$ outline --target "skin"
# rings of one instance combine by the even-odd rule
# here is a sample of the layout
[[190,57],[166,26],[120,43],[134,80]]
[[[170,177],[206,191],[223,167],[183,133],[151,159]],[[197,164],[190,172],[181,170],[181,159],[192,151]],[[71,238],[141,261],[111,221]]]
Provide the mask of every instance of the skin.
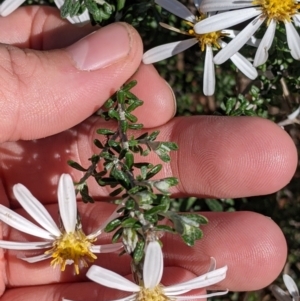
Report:
[[[181,151],[172,153],[172,163],[165,165],[160,177],[177,176],[181,183],[173,190],[174,196],[206,196],[223,198],[240,197],[273,193],[287,184],[293,176],[297,163],[297,155],[295,147],[289,136],[275,124],[263,119],[243,117],[234,118],[198,116],[190,118],[172,118],[176,109],[171,90],[153,67],[141,65],[142,43],[134,28],[126,27],[131,39],[131,49],[125,58],[106,68],[90,72],[78,70],[64,48],[68,46],[94,30],[111,30],[87,27],[77,28],[60,19],[57,9],[31,7],[21,8],[6,18],[0,18],[0,42],[15,46],[0,45],[0,76],[1,80],[0,115],[1,134],[0,161],[1,174],[0,193],[1,203],[28,217],[13,197],[12,186],[17,183],[22,183],[40,200],[57,221],[57,181],[60,174],[69,172],[76,181],[83,175],[66,166],[66,160],[72,159],[84,165],[95,150],[90,142],[99,136],[94,131],[101,127],[108,127],[106,123],[93,117],[88,118],[118,87],[131,78],[137,79],[139,84],[134,91],[146,104],[137,110],[138,117],[147,128],[161,130],[160,140],[176,141]],[[287,250],[284,237],[280,229],[270,218],[251,212],[234,212],[230,213],[202,213],[209,218],[209,224],[204,227],[204,239],[191,248],[184,245],[177,237],[167,235],[163,237],[165,260],[163,283],[167,285],[189,279],[207,271],[210,255],[216,258],[218,267],[229,265],[226,279],[213,288],[239,290],[255,290],[269,285],[280,273],[286,260]],[[110,300],[124,296],[117,292],[86,280],[84,268],[79,276],[74,275],[73,268],[68,266],[64,273],[49,266],[49,261],[32,264],[24,263],[15,256],[26,253],[0,250],[0,301],[14,300],[19,301],[49,300],[58,301],[63,297],[80,301]],[[91,205],[78,204],[85,232],[89,233],[108,217],[115,206],[106,202],[108,190],[97,187],[91,182],[90,190],[97,202]],[[129,277],[130,273],[129,260],[126,256],[119,258],[117,254],[102,254],[95,263]],[[26,241],[34,239],[1,223],[2,238],[6,240]],[[84,88],[78,92],[72,78],[74,74]],[[98,243],[109,243],[109,235],[104,234],[98,239]],[[154,155],[148,158],[153,163],[160,162]],[[68,72],[61,73],[61,64],[68,67]],[[72,108],[71,113],[65,119],[66,112]],[[81,99],[85,99],[84,107]]]

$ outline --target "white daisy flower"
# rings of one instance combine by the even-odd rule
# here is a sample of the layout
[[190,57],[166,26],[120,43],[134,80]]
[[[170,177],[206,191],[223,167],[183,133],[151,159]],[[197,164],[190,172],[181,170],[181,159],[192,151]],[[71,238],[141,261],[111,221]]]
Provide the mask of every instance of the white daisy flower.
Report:
[[[145,256],[143,274],[143,285],[138,285],[123,277],[111,271],[94,265],[88,270],[87,275],[88,278],[104,286],[128,292],[132,292],[133,294],[127,297],[113,301],[143,301],[156,300],[160,301],[175,300],[195,300],[201,298],[207,298],[213,296],[226,294],[228,291],[217,292],[198,296],[179,296],[192,290],[206,287],[217,283],[223,280],[226,276],[227,266],[217,269],[216,268],[216,262],[214,258],[211,259],[211,264],[208,273],[190,280],[177,284],[166,287],[160,284],[163,272],[163,256],[160,244],[156,241],[153,241],[148,244]],[[67,299],[62,299],[65,301],[72,301]]]
[[[25,0],[6,0],[1,4],[0,5],[0,16],[4,16],[3,17],[7,16],[17,9],[17,8],[25,2]],[[82,26],[90,22],[90,19],[89,14],[87,9],[85,9],[85,11],[81,14],[77,16],[71,17],[67,17],[67,18],[72,24],[76,24],[80,26]],[[61,8],[65,1],[63,0],[54,0],[54,1],[59,9]]]
[[294,281],[289,275],[285,274],[283,276],[283,280],[287,289],[288,289],[289,293],[290,294],[288,294],[282,290],[282,289],[275,285],[272,285],[271,288],[273,294],[278,301],[299,301],[300,299],[299,291]]
[[248,40],[260,27],[266,20],[267,29],[261,42],[257,50],[254,60],[254,66],[258,66],[264,64],[268,58],[268,51],[272,44],[275,35],[276,25],[279,22],[283,22],[285,26],[287,38],[287,43],[290,49],[291,54],[294,59],[300,60],[300,37],[292,23],[293,20],[296,25],[299,25],[300,13],[299,14],[300,0],[245,0],[241,1],[233,0],[206,0],[200,8],[206,11],[211,11],[232,10],[200,21],[194,27],[196,34],[204,34],[208,32],[222,30],[254,18],[240,33],[237,37],[232,40],[225,49],[221,50],[215,57],[213,61],[217,64],[222,64],[243,47]]
[[[12,227],[22,232],[44,239],[44,241],[32,242],[17,242],[0,240],[0,247],[12,250],[35,250],[48,249],[42,254],[37,256],[20,258],[28,262],[32,263],[52,258],[51,265],[53,266],[60,265],[63,272],[66,265],[74,263],[74,268],[77,275],[79,272],[79,267],[83,266],[87,267],[87,262],[92,262],[98,257],[93,253],[105,253],[117,251],[122,247],[121,243],[116,244],[98,245],[92,244],[97,240],[97,236],[101,233],[106,223],[87,236],[82,230],[80,220],[78,223],[76,197],[73,182],[71,176],[67,174],[62,174],[59,180],[58,189],[58,196],[59,214],[63,225],[59,228],[43,205],[34,197],[26,187],[21,184],[17,184],[13,186],[13,193],[26,212],[42,227],[36,225],[15,212],[0,204],[0,220]],[[109,219],[113,219],[119,214],[115,211]]]
[[[231,30],[213,31],[203,34],[196,34],[194,28],[195,24],[201,19],[208,19],[212,18],[203,14],[199,11],[201,0],[195,0],[194,2],[199,12],[200,17],[195,16],[182,4],[176,0],[156,0],[155,2],[162,7],[177,16],[185,20],[190,29],[186,32],[182,31],[178,29],[163,23],[160,25],[170,30],[190,36],[191,38],[186,40],[170,43],[153,48],[146,52],[143,56],[143,62],[146,64],[151,64],[163,60],[179,53],[189,48],[198,43],[202,51],[205,51],[205,55],[203,83],[203,93],[208,96],[213,95],[215,90],[215,69],[213,59],[213,49],[225,48],[227,44],[221,39],[224,37],[236,37],[236,31]],[[230,59],[236,65],[238,69],[251,79],[255,79],[257,76],[257,71],[247,59],[240,54],[238,53],[232,55]],[[250,44],[256,45],[257,41],[248,39]]]

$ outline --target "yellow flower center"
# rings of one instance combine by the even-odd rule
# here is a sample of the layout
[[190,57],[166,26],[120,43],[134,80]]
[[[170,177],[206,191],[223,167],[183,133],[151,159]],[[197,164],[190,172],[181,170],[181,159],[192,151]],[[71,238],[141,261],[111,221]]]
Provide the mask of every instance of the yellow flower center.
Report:
[[188,25],[192,27],[191,29],[189,29],[187,33],[190,35],[195,37],[199,42],[199,46],[201,49],[201,51],[205,51],[207,45],[208,46],[214,47],[220,49],[219,39],[225,36],[227,36],[221,32],[223,31],[209,32],[211,33],[201,34],[196,34],[193,28],[194,24],[190,22],[186,22]]
[[263,15],[268,19],[267,23],[269,23],[272,19],[276,21],[284,21],[291,22],[291,17],[296,14],[298,13],[298,9],[300,8],[300,4],[299,4],[294,0],[253,0],[252,4],[256,6],[257,5],[261,7],[263,12]]
[[74,267],[76,274],[79,274],[79,267],[82,266],[86,267],[88,266],[87,262],[93,262],[97,258],[90,250],[92,243],[97,239],[88,239],[84,233],[80,230],[77,230],[73,233],[63,233],[60,238],[53,243],[53,248],[45,252],[45,254],[51,254],[52,258],[51,265],[53,266],[60,265],[62,271],[64,271],[67,263],[71,261],[74,263]]
[[170,299],[166,296],[163,293],[161,286],[160,287],[159,285],[152,289],[142,288],[141,289],[136,298],[136,301],[170,301]]

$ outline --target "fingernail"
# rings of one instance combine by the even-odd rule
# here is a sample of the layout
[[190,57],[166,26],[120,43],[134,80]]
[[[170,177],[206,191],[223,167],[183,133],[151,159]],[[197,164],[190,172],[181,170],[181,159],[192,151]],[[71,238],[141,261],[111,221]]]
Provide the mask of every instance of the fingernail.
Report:
[[176,115],[177,111],[177,102],[175,94],[172,88],[168,82],[166,81],[165,81],[171,92],[173,98],[174,104],[174,108],[173,117]]
[[106,67],[113,64],[119,60],[125,57],[129,54],[131,46],[131,35],[129,29],[125,24],[117,23],[104,27],[100,30],[96,31],[80,40],[66,49],[72,58],[77,68],[81,70],[91,71]]

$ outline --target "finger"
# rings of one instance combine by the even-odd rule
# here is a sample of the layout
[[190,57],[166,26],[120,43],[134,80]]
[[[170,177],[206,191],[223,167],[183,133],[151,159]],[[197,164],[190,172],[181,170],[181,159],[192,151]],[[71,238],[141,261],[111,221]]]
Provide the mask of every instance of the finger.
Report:
[[[158,130],[162,132],[157,140],[164,141],[175,141],[179,146],[179,151],[171,153],[171,164],[164,164],[163,170],[158,174],[158,178],[174,176],[179,177],[180,183],[173,191],[175,195],[182,195],[207,196],[219,198],[228,198],[267,194],[275,192],[287,184],[293,176],[297,163],[297,154],[293,141],[282,129],[272,122],[263,119],[248,117],[239,117],[235,118],[198,116],[190,118],[176,118]],[[56,185],[59,175],[64,172],[71,173],[75,180],[79,180],[83,174],[67,166],[65,162],[70,159],[74,160],[87,168],[90,164],[88,158],[100,151],[91,143],[95,138],[102,139],[95,131],[99,128],[107,128],[108,124],[93,118],[72,130],[56,136],[37,141],[1,144],[1,160],[2,174],[8,187],[20,182],[29,188],[37,197],[45,202],[56,202]],[[95,197],[104,197],[108,195],[107,187],[101,188],[91,180],[89,186],[91,194]],[[140,158],[141,161],[149,160],[153,164],[162,163],[154,153],[147,157]],[[38,181],[42,185],[35,185]],[[132,133],[138,136],[140,133]],[[45,197],[45,191],[49,192]]]
[[[89,58],[84,62],[100,64],[94,72],[79,71],[74,65],[70,57],[66,57],[65,51],[47,52],[34,52],[27,50],[22,51],[4,46],[0,53],[0,60],[5,60],[5,64],[0,69],[0,76],[5,77],[7,84],[1,91],[4,97],[2,101],[5,115],[2,119],[6,130],[2,133],[3,137],[0,141],[43,137],[63,130],[78,123],[93,113],[117,89],[136,71],[140,62],[142,49],[140,40],[133,28],[126,26],[129,32],[121,31],[124,26],[118,28],[114,25],[100,30],[88,38],[79,42],[71,47],[71,54],[74,54],[74,48],[79,55],[79,62],[86,54]],[[8,31],[0,33],[0,41],[13,44],[20,47],[28,47],[41,50],[46,50],[68,46],[98,27],[86,26],[82,28],[75,27],[68,22],[60,19],[57,9],[40,7],[28,7],[18,10],[7,18],[0,18],[0,22],[4,27],[10,27],[12,22],[18,30],[14,30],[13,35],[7,35]],[[149,111],[150,107],[155,107],[159,115],[149,114],[144,123],[148,127],[158,126],[168,121],[175,114],[175,101],[173,93],[169,86],[161,78],[152,66],[142,66],[134,77],[139,81],[135,92],[145,103],[144,107],[136,111],[138,119],[145,110]],[[88,45],[94,49],[87,54],[86,50]],[[70,118],[61,118],[69,111]],[[101,62],[110,66],[100,68]],[[123,59],[118,60],[121,55],[126,55]],[[42,123],[37,127],[32,125],[37,123]],[[126,40],[129,35],[129,40],[126,47]],[[107,62],[110,57],[113,62]],[[19,115],[15,113],[19,110]]]
[[[1,26],[0,39],[1,43],[16,46],[20,48],[29,48],[37,50],[47,50],[63,48],[71,45],[80,39],[99,28],[94,26],[88,25],[81,27],[74,26],[66,20],[61,18],[60,12],[57,8],[46,6],[28,6],[24,7],[21,7],[6,17],[0,17],[0,28]],[[14,25],[13,30],[12,29],[12,24]]]
[[[228,266],[227,278],[219,284],[214,285],[214,289],[247,290],[255,290],[266,286],[278,276],[285,262],[287,249],[284,237],[278,226],[271,219],[255,213],[247,212],[234,212],[232,213],[203,213],[209,220],[208,225],[202,227],[204,234],[204,239],[196,243],[193,248],[186,246],[178,236],[166,234],[162,239],[165,258],[165,266],[182,268],[196,275],[206,274],[211,256],[217,260],[217,267]],[[73,266],[67,266],[63,274],[57,267],[53,269],[50,265],[50,260],[31,264],[18,259],[17,256],[29,256],[33,253],[29,251],[6,251],[6,262],[2,262],[2,266],[5,267],[7,283],[10,287],[36,285],[41,285],[58,282],[77,282],[85,280],[86,268],[80,270],[80,275],[75,275]],[[97,228],[112,212],[114,206],[106,203],[87,204],[79,203],[78,205],[82,220],[83,229],[87,235]],[[117,272],[122,275],[130,275],[130,261],[128,256],[119,256],[115,253],[99,254],[95,264]],[[4,240],[25,241],[34,239],[13,229],[9,230],[5,225],[3,229]],[[109,235],[104,234],[99,236],[98,240],[95,244],[110,243]],[[57,205],[50,205],[46,207],[57,221]],[[165,284],[173,283],[178,280],[165,275]],[[192,276],[183,273],[180,277]],[[33,254],[41,254],[40,249]],[[23,213],[23,209],[17,212]]]
[[140,38],[135,30],[130,26],[123,23],[117,23],[105,27],[77,42],[66,49],[46,52],[40,52],[29,50],[23,50],[5,45],[0,48],[0,77],[4,79],[0,102],[1,114],[1,132],[0,141],[37,138],[42,137],[60,132],[73,126],[89,116],[104,103],[106,99],[134,73],[140,63],[142,52],[142,46]]
[[135,110],[134,113],[138,118],[138,122],[142,122],[146,128],[151,128],[163,125],[173,118],[176,112],[176,99],[172,89],[168,84],[158,73],[155,68],[151,65],[146,65],[142,64],[134,75],[131,79],[136,80],[138,84],[132,89],[132,92],[137,95],[140,99],[144,101],[143,105]]

